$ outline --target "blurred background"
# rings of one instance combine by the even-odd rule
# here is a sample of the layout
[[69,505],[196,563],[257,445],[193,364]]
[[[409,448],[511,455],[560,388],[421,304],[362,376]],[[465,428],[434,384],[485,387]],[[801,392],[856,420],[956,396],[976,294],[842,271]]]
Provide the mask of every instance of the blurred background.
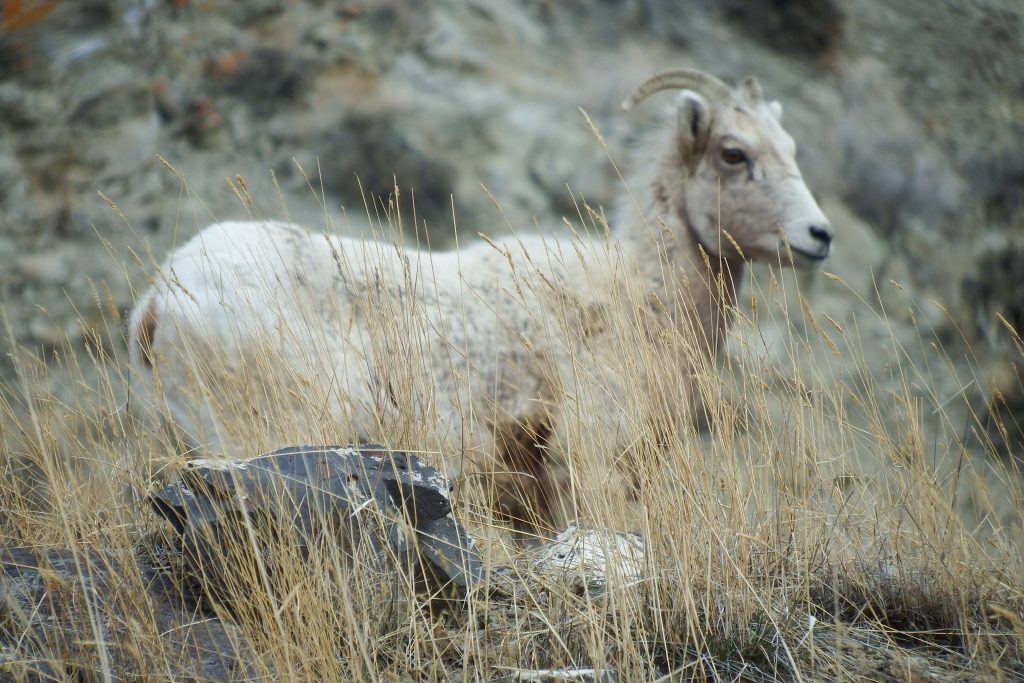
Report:
[[785,109],[784,124],[798,142],[801,167],[837,228],[835,255],[825,268],[841,275],[859,297],[819,303],[840,322],[864,308],[886,309],[892,325],[877,331],[880,373],[893,330],[933,330],[953,362],[975,357],[978,374],[963,391],[977,409],[1024,417],[1024,396],[1013,360],[1020,358],[1006,324],[1024,329],[1024,5],[1017,0],[776,0],[752,3],[739,0],[337,0],[3,0],[0,18],[0,297],[5,319],[0,381],[13,379],[17,344],[43,357],[105,353],[104,363],[120,363],[121,323],[152,262],[214,220],[246,217],[249,211],[227,182],[242,175],[261,216],[290,218],[311,228],[364,229],[367,211],[361,191],[387,202],[395,181],[404,189],[399,205],[411,234],[413,193],[417,220],[435,247],[453,244],[453,209],[461,239],[516,230],[563,230],[561,216],[577,217],[573,193],[609,210],[622,185],[579,109],[591,116],[619,167],[628,167],[630,148],[663,107],[653,101],[625,115],[618,105],[638,81],[666,67],[697,67],[730,81],[754,74]]

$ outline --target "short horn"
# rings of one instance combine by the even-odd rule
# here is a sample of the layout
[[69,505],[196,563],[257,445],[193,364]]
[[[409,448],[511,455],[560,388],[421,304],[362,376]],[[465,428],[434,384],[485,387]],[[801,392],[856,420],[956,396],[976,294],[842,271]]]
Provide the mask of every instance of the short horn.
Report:
[[627,111],[651,95],[660,91],[668,89],[690,89],[700,93],[712,100],[719,100],[726,99],[731,96],[731,90],[727,85],[715,77],[701,71],[690,69],[676,69],[655,74],[644,81],[622,102],[622,108]]

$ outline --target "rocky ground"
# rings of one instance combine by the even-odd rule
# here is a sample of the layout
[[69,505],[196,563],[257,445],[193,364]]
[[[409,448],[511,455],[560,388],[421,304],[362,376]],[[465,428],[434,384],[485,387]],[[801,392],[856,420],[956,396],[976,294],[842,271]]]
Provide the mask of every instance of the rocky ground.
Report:
[[[1013,0],[982,1],[780,0],[754,8],[743,2],[643,0],[489,2],[484,0],[386,0],[217,2],[213,0],[7,0],[0,25],[0,280],[7,341],[47,351],[67,342],[79,354],[98,344],[120,357],[119,323],[152,263],[213,219],[284,214],[315,228],[367,230],[365,195],[387,199],[395,180],[409,191],[398,202],[411,237],[414,216],[434,247],[453,244],[453,210],[462,239],[512,230],[560,230],[560,216],[577,214],[570,188],[595,205],[610,205],[621,185],[578,108],[590,114],[619,165],[658,107],[649,105],[627,115],[617,105],[637,82],[658,69],[695,65],[729,80],[756,74],[769,95],[784,101],[787,127],[799,142],[801,165],[837,226],[836,257],[829,266],[869,300],[877,299],[872,281],[898,280],[905,288],[891,300],[895,326],[910,322],[910,303],[958,358],[972,352],[991,365],[975,388],[984,403],[992,385],[1022,406],[1020,385],[1004,361],[1017,353],[995,313],[1024,327],[1024,232],[1024,8]],[[822,293],[820,305],[840,320],[866,305],[854,297],[831,301]],[[240,174],[256,204],[247,207],[230,186]],[[10,378],[13,364],[6,354],[0,368]]]

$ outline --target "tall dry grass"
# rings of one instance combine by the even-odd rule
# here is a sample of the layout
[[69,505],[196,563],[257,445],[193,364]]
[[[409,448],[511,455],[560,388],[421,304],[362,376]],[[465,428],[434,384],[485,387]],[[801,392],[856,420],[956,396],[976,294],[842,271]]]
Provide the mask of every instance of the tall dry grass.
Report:
[[[589,525],[640,533],[648,548],[643,580],[629,581],[613,572],[607,590],[597,594],[531,576],[522,559],[528,549],[488,505],[487,476],[468,477],[456,491],[460,518],[478,538],[488,567],[515,566],[522,574],[513,596],[481,590],[464,602],[441,604],[418,593],[402,574],[368,567],[325,539],[313,553],[298,552],[288,534],[269,540],[242,533],[196,582],[217,581],[218,598],[192,607],[172,630],[144,597],[155,581],[137,562],[164,563],[170,542],[141,497],[180,468],[190,446],[159,426],[159,415],[138,417],[131,411],[120,313],[97,296],[108,323],[84,351],[10,349],[17,374],[2,390],[3,433],[0,540],[4,546],[67,549],[71,570],[88,589],[57,584],[43,614],[18,611],[8,588],[0,605],[0,672],[29,681],[33,671],[103,680],[180,678],[196,661],[171,637],[191,632],[215,651],[219,641],[201,631],[215,617],[229,624],[223,638],[233,651],[235,672],[240,678],[312,680],[494,680],[526,670],[581,666],[624,680],[1003,680],[1024,676],[1024,581],[1020,477],[978,406],[978,360],[947,349],[915,316],[891,316],[882,293],[858,292],[837,275],[758,268],[747,279],[727,346],[714,363],[702,363],[690,335],[664,328],[653,339],[634,317],[629,286],[617,294],[624,304],[599,358],[608,372],[577,376],[565,442],[554,446],[572,478],[567,503]],[[327,384],[316,382],[329,331],[310,316],[308,330],[280,343],[303,350],[283,360],[269,345],[241,372],[225,373],[215,358],[196,372],[194,409],[236,416],[224,426],[249,455],[288,443],[350,441]],[[467,456],[438,426],[419,351],[428,332],[413,301],[400,308],[377,307],[379,323],[368,341],[392,362],[391,414],[373,437],[436,461]],[[388,240],[417,241],[401,228],[417,222],[382,203],[367,205],[368,221]],[[540,322],[547,345],[584,355],[567,314]],[[692,374],[707,417],[704,430],[678,418],[679,405],[689,402]],[[589,240],[603,240],[602,213],[582,205],[575,229]],[[150,255],[111,246],[112,256],[151,276],[155,262]],[[816,300],[859,302],[844,318],[816,308]],[[262,216],[242,184],[234,187],[255,220]],[[76,607],[73,618],[59,615],[60,594]],[[537,286],[525,272],[522,287]]]

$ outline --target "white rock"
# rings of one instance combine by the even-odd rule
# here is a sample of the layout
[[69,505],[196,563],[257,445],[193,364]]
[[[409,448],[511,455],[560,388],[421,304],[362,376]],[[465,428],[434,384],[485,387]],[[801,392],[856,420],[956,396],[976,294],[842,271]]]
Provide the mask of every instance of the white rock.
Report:
[[542,548],[531,565],[533,571],[543,576],[566,581],[574,587],[592,590],[604,590],[610,581],[631,585],[641,582],[645,574],[646,556],[645,542],[638,535],[570,525],[553,540]]

